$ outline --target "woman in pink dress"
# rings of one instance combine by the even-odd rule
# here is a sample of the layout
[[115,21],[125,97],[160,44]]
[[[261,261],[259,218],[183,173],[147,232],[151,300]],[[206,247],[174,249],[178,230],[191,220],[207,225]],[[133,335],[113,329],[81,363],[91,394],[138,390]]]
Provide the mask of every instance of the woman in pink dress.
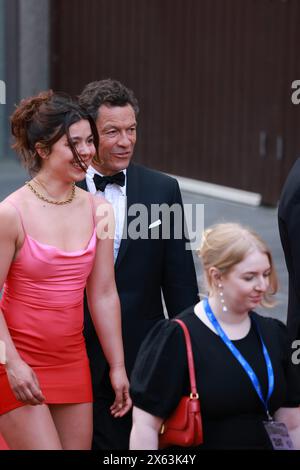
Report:
[[10,449],[90,449],[92,433],[92,393],[91,380],[83,333],[83,296],[85,287],[94,324],[110,367],[111,382],[116,394],[110,413],[116,417],[122,417],[130,408],[129,386],[125,370],[121,333],[120,306],[114,279],[113,246],[113,211],[104,198],[96,198],[75,186],[75,182],[82,180],[93,157],[97,158],[98,135],[94,122],[81,108],[67,97],[50,91],[22,101],[12,116],[12,132],[15,138],[15,147],[33,178],[0,204],[0,285],[5,285],[0,307],[0,341],[5,344],[6,356],[0,368],[0,430]]

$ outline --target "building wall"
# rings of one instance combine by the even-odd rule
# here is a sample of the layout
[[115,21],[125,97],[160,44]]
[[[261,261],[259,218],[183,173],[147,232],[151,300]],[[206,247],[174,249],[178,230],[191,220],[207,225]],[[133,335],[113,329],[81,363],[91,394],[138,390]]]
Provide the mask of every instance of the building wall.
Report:
[[211,182],[262,193],[265,202],[276,204],[283,181],[300,150],[300,108],[290,104],[291,82],[300,78],[300,68],[296,46],[300,39],[300,0],[88,0],[84,6],[81,0],[0,0],[0,80],[3,72],[7,86],[7,104],[0,107],[0,159],[10,155],[9,128],[8,118],[18,100],[50,87],[77,95],[87,82],[111,76],[119,79],[134,89],[141,103],[138,144],[136,158],[142,163],[168,172]]
[[19,96],[21,98],[33,95],[40,91],[48,88],[49,80],[48,81],[49,63],[49,0],[21,0],[19,4],[19,17],[20,37],[19,42],[20,60],[19,69],[20,75]]
[[276,204],[286,176],[300,150],[300,108],[291,104],[291,82],[300,77],[300,66],[296,46],[300,40],[300,0],[88,0],[89,8],[82,9],[82,0],[51,0],[51,86],[76,95],[90,81],[111,77],[121,80],[134,90],[140,102],[139,133],[135,159],[146,165],[171,173],[213,183],[260,193],[265,203]]

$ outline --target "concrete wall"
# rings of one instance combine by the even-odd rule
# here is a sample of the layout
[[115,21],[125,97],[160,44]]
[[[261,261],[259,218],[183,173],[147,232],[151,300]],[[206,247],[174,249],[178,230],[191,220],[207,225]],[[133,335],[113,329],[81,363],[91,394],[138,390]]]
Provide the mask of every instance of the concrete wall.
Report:
[[[4,59],[5,49],[4,38],[5,40],[4,33],[4,0],[0,0],[0,80],[5,80]],[[5,112],[5,105],[0,103],[0,161],[3,157],[4,151],[4,134]]]
[[0,105],[0,163],[5,159],[15,159],[15,155],[10,148],[11,144],[9,117],[13,111],[15,106],[22,98],[30,96],[49,87],[49,34],[50,30],[49,19],[49,10],[50,0],[0,0],[0,79],[6,79],[6,105]]

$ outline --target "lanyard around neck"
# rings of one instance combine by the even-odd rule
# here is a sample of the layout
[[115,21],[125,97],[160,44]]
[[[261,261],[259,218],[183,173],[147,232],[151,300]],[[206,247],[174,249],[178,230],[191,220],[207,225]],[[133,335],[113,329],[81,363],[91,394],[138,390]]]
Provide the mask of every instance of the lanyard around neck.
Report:
[[205,298],[203,302],[204,302],[204,309],[207,316],[222,340],[234,356],[239,362],[247,374],[260,399],[264,405],[267,416],[270,418],[270,414],[268,408],[268,402],[273,392],[274,388],[274,374],[272,365],[270,357],[262,338],[259,326],[258,325],[254,318],[253,319],[262,344],[263,353],[265,360],[267,368],[268,380],[268,392],[267,397],[268,398],[264,399],[260,383],[254,371],[246,359],[242,355],[239,351],[233,344],[219,324],[210,306],[207,298]]

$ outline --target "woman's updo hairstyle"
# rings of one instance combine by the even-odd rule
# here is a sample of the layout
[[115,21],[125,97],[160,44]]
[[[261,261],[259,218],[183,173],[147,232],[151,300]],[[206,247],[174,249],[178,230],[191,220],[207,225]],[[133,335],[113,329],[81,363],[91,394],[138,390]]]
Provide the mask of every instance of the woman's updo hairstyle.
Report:
[[202,262],[206,280],[208,292],[213,290],[213,283],[208,271],[212,267],[217,268],[221,273],[226,275],[234,266],[242,261],[251,250],[256,249],[262,253],[267,255],[271,268],[270,279],[270,285],[268,290],[264,295],[262,305],[268,307],[273,306],[272,297],[277,292],[278,286],[278,281],[271,253],[265,242],[252,230],[237,223],[219,223],[205,230],[203,234],[201,245],[197,253]]
[[24,99],[19,104],[11,117],[11,129],[16,142],[11,147],[18,152],[24,165],[28,170],[31,175],[35,175],[42,167],[43,160],[37,151],[36,144],[48,154],[49,154],[54,143],[58,141],[65,133],[75,159],[82,169],[86,170],[86,167],[81,160],[75,147],[71,141],[69,133],[69,127],[73,124],[83,119],[89,120],[90,124],[95,146],[97,152],[99,141],[97,129],[94,120],[75,102],[68,95],[61,93],[55,93],[51,90],[40,93],[36,96]]

